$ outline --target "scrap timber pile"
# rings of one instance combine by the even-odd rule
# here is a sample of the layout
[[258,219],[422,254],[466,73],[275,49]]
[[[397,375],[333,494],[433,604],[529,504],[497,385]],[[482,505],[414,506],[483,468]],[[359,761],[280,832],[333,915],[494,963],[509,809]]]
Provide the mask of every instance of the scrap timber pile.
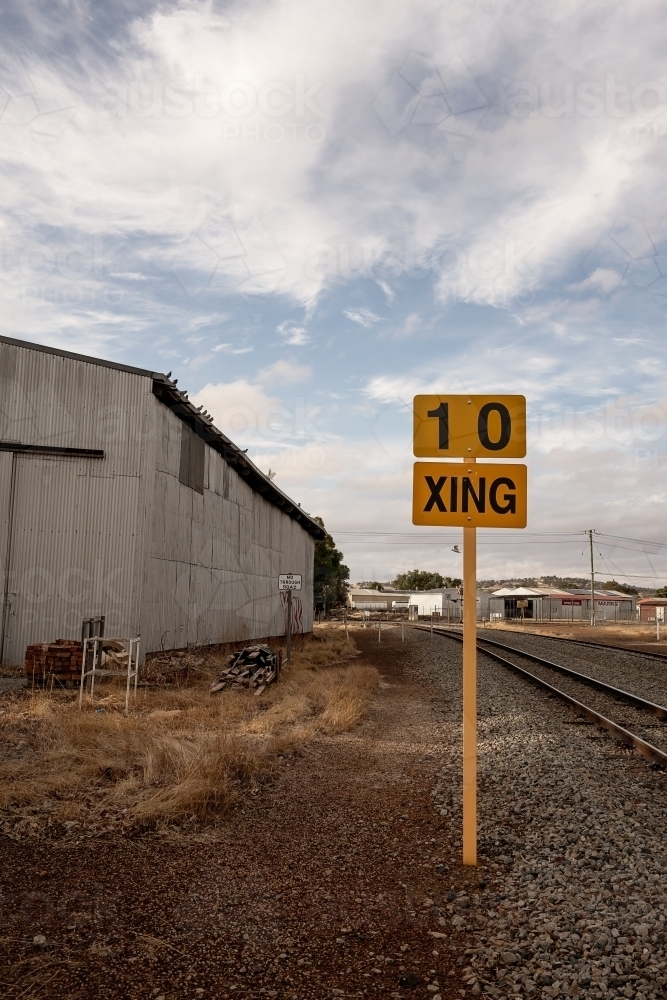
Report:
[[207,662],[205,656],[189,651],[178,650],[165,652],[158,656],[151,656],[147,658],[142,671],[142,675],[145,681],[152,685],[167,685],[186,686],[195,682],[203,676],[209,677],[210,673],[206,670]]
[[41,643],[30,645],[26,648],[25,661],[25,667],[29,684],[33,686],[53,682],[65,686],[69,680],[73,683],[80,681],[82,664],[82,643],[75,640],[59,639],[51,643]]
[[[58,639],[51,643],[40,643],[27,646],[25,657],[25,666],[28,682],[32,686],[54,683],[66,687],[68,680],[73,686],[81,682],[83,647],[82,642],[70,639]],[[127,671],[128,655],[121,640],[105,639],[101,643],[100,657],[98,666],[108,671]],[[90,660],[86,669],[91,665]]]
[[253,645],[233,654],[229,657],[228,665],[219,677],[210,687],[210,692],[215,693],[227,689],[255,688],[255,695],[259,695],[266,687],[278,677],[280,668],[280,655],[273,652],[267,645]]
[[104,639],[101,643],[101,647],[100,666],[107,670],[119,671],[127,670],[128,666],[129,654],[125,648],[122,641],[114,639]]

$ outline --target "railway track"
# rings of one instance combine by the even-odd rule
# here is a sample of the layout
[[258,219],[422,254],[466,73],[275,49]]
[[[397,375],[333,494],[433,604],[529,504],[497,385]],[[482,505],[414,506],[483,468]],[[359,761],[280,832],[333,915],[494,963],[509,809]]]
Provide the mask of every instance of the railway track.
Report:
[[591,648],[618,651],[635,655],[663,661],[667,660],[667,652],[658,652],[632,647],[625,645],[621,646],[606,642],[596,642],[587,640],[536,632],[527,632],[521,629],[510,629],[505,628],[498,630],[498,634],[515,634],[523,636],[527,635],[563,643],[568,643]]
[[[583,716],[652,762],[667,768],[667,708],[560,664],[504,643],[478,636],[477,642],[479,652],[509,669],[569,705],[579,716]],[[658,748],[647,737],[650,730],[657,727],[665,734],[665,749]],[[463,642],[461,632],[435,627],[433,633],[459,642]],[[631,716],[630,721],[615,722],[609,717],[610,704],[614,715],[620,705],[624,707],[623,715]],[[552,683],[555,675],[564,679],[568,690],[563,690]],[[538,666],[537,673],[516,662],[517,658]],[[497,647],[512,655],[511,660],[497,652]],[[595,705],[588,704],[580,699],[585,696],[589,702],[592,692]],[[656,723],[647,723],[647,716],[661,720]],[[429,626],[412,626],[428,632]],[[639,729],[640,734],[632,730]]]

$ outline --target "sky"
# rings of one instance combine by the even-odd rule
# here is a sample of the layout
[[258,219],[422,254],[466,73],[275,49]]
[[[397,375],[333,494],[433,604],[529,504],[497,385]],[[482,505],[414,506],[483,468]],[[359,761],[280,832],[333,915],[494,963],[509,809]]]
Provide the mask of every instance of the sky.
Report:
[[380,579],[414,567],[460,576],[459,531],[411,526],[412,396],[419,392],[523,393],[528,403],[529,522],[526,531],[479,532],[479,578],[588,573],[587,529],[595,529],[597,573],[650,587],[667,584],[667,384],[667,82],[663,3],[531,2],[472,4],[396,0],[150,3],[5,0],[0,18],[0,327],[2,334],[170,373],[277,484],[311,513],[323,516],[356,580]]

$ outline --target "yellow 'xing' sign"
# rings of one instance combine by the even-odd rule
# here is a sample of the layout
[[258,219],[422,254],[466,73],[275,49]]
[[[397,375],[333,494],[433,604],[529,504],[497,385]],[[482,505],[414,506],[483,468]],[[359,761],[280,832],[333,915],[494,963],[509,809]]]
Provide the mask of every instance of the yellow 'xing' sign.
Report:
[[414,466],[413,481],[413,525],[503,528],[525,528],[527,523],[527,467],[522,464],[416,462]]
[[418,457],[469,457],[520,458],[526,455],[526,399],[520,395],[419,395],[414,397],[414,454]]

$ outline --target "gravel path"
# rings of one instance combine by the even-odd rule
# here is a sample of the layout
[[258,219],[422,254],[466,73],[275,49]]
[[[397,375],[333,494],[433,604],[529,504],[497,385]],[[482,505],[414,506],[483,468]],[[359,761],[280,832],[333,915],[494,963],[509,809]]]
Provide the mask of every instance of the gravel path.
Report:
[[301,754],[281,760],[273,781],[212,835],[128,839],[72,837],[61,842],[0,840],[0,948],[6,996],[165,1000],[326,1000],[341,996],[383,1000],[459,1000],[466,995],[662,998],[666,997],[665,922],[667,915],[667,776],[498,665],[479,656],[480,867],[460,866],[460,645],[448,639],[386,629],[379,644],[373,631],[357,633],[366,659],[381,670],[384,682],[366,720],[348,735],[315,741]]
[[[586,723],[578,723],[572,712],[507,670],[479,656],[479,802],[481,866],[489,875],[485,886],[472,893],[451,895],[447,911],[451,929],[465,937],[465,992],[552,998],[558,996],[655,998],[667,996],[665,924],[667,917],[667,777]],[[411,633],[411,646],[423,651],[417,677],[437,683],[446,694],[443,740],[453,747],[460,742],[461,646],[452,640]],[[460,753],[448,757],[433,794],[437,811],[450,823],[450,841],[460,849]]]
[[201,834],[147,835],[134,839],[109,834],[98,837],[84,830],[60,840],[14,840],[0,836],[0,996],[63,1000],[161,1000],[332,1000],[336,997],[460,1000],[464,939],[445,928],[447,895],[478,884],[480,872],[460,867],[448,841],[448,822],[432,809],[431,790],[450,746],[440,739],[443,703],[441,689],[418,683],[405,666],[409,646],[398,636],[357,629],[356,636],[366,661],[379,668],[383,681],[364,721],[347,734],[315,739],[301,752],[279,758],[272,778],[219,828]]
[[607,650],[530,634],[504,633],[499,630],[479,630],[479,636],[530,652],[594,677],[661,705],[667,705],[667,658],[664,662],[636,653],[611,649]]

